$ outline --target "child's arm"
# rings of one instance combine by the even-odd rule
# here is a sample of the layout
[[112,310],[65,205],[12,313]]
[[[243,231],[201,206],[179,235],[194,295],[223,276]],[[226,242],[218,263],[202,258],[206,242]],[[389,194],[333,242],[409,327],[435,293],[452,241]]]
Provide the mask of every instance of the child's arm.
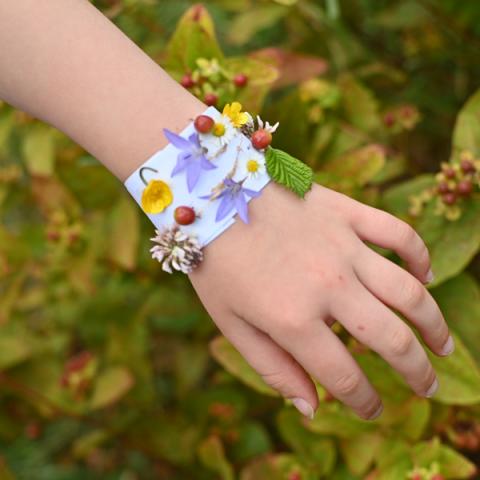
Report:
[[[447,326],[437,305],[422,283],[428,280],[430,265],[428,252],[422,240],[410,226],[383,211],[364,205],[332,190],[315,184],[303,201],[272,181],[258,198],[251,201],[249,225],[238,221],[206,247],[205,260],[189,276],[204,305],[219,328],[268,383],[290,398],[303,413],[309,415],[318,405],[317,394],[309,374],[364,418],[373,418],[380,411],[381,399],[343,344],[328,327],[336,319],[360,341],[379,353],[400,373],[419,395],[430,395],[435,389],[435,374],[426,353],[408,325],[392,312],[391,308],[399,311],[418,329],[428,346],[438,355],[447,354],[453,347]],[[86,0],[3,0],[0,4],[0,98],[60,129],[100,160],[121,180],[167,143],[162,131],[165,126],[177,132],[207,107],[181,87]],[[362,239],[396,251],[408,264],[408,272],[366,246]]]

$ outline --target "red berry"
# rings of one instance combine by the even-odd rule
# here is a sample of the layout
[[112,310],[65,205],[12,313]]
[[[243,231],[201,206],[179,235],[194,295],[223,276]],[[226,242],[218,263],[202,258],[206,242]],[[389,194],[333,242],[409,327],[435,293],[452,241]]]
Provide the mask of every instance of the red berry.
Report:
[[418,473],[414,474],[411,478],[411,480],[423,480],[422,477],[422,475]]
[[457,197],[455,193],[453,192],[450,192],[443,194],[442,197],[443,202],[448,205],[453,205],[456,201]]
[[233,80],[234,84],[238,87],[243,87],[247,84],[248,80],[248,78],[245,74],[241,73],[236,75],[235,76]]
[[174,218],[177,223],[181,225],[188,225],[194,222],[196,215],[194,209],[190,207],[186,206],[180,206],[175,209],[174,214]]
[[467,196],[471,194],[473,190],[473,185],[471,181],[466,179],[464,179],[459,182],[457,186],[457,192],[461,195]]
[[195,84],[195,82],[190,74],[185,74],[182,78],[180,83],[183,87],[188,89],[192,88]]
[[442,194],[449,192],[450,190],[449,186],[447,182],[440,182],[437,187],[438,192]]
[[272,140],[272,134],[266,130],[264,129],[259,129],[253,133],[251,138],[252,144],[255,148],[259,150],[264,149],[268,146],[269,146]]
[[207,133],[211,131],[214,125],[214,121],[210,116],[204,115],[200,115],[195,118],[194,125],[196,130],[201,133]]
[[214,106],[216,105],[218,101],[218,97],[216,94],[212,93],[207,93],[204,98],[204,103],[209,106]]
[[454,178],[456,174],[455,170],[451,167],[446,166],[443,170],[444,175],[448,178]]
[[296,471],[292,472],[291,472],[288,477],[288,480],[302,480],[302,477],[300,472]]
[[60,234],[59,232],[54,230],[51,230],[47,232],[47,237],[49,241],[54,242],[58,241],[60,238]]
[[392,114],[394,113],[389,112],[384,115],[383,121],[386,126],[389,127],[393,126],[393,125],[395,122],[395,116]]
[[41,430],[39,423],[38,423],[34,421],[29,423],[28,423],[25,428],[25,434],[28,438],[32,440],[36,439],[40,436]]
[[474,173],[475,171],[475,167],[471,161],[467,160],[462,160],[460,166],[461,164],[461,169],[462,169],[464,173]]
[[431,480],[444,480],[444,476],[440,474],[434,474],[431,478]]

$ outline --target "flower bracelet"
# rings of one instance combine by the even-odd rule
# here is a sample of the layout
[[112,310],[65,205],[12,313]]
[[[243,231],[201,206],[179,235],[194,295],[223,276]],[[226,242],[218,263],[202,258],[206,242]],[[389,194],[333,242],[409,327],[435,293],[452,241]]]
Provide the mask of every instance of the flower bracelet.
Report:
[[152,257],[162,263],[162,269],[172,274],[174,269],[188,274],[203,260],[203,248],[234,223],[236,213],[243,222],[248,223],[248,202],[261,194],[261,190],[272,180],[287,187],[302,198],[311,187],[314,173],[307,165],[283,151],[270,147],[272,136],[278,126],[278,122],[273,126],[257,117],[256,122],[248,112],[242,112],[241,103],[235,102],[225,105],[222,113],[212,106],[197,116],[179,135],[167,129],[163,130],[169,144],[154,154],[127,178],[124,185],[156,227],[154,241],[156,245],[151,248]]

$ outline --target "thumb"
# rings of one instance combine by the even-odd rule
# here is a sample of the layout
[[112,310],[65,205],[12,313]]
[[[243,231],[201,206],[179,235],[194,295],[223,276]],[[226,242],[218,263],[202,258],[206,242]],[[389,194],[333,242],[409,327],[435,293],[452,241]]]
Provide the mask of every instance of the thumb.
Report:
[[222,315],[222,319],[215,320],[218,327],[226,337],[246,360],[261,376],[267,385],[276,390],[284,397],[291,400],[295,407],[304,415],[309,418],[313,418],[314,413],[318,406],[318,396],[314,382],[299,363],[286,351],[282,348],[268,335],[235,314]]

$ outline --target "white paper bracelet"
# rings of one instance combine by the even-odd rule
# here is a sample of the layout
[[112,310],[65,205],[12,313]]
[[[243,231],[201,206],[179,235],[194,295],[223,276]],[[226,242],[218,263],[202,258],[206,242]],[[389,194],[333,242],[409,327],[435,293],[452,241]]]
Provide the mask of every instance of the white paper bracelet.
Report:
[[[248,223],[247,205],[271,180],[266,168],[264,151],[253,146],[251,139],[243,133],[253,126],[253,119],[247,112],[241,112],[241,105],[236,101],[221,113],[214,107],[208,107],[201,115],[213,118],[213,127],[203,134],[193,120],[179,135],[164,129],[166,136],[170,143],[153,155],[127,178],[124,185],[155,226],[157,230],[157,237],[153,238],[159,245],[151,249],[154,257],[163,262],[162,268],[171,273],[172,268],[187,273],[201,261],[200,250],[224,231],[239,218]],[[185,207],[183,213],[194,210],[195,215],[192,223],[186,224],[180,219],[178,207]],[[276,129],[269,126],[271,133]]]

